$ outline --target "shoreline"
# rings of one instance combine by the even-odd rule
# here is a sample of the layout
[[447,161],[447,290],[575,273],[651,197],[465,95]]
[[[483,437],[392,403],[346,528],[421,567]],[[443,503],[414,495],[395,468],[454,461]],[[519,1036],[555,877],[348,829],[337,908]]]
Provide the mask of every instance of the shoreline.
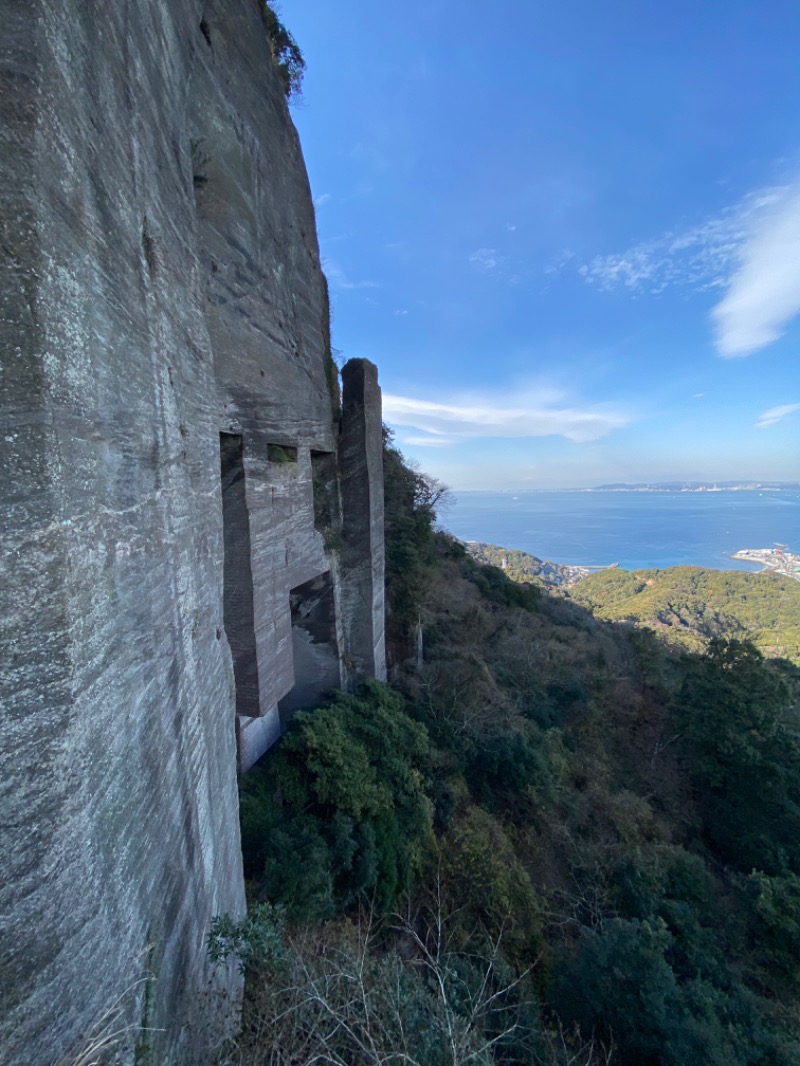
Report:
[[784,546],[778,546],[774,549],[742,549],[726,557],[732,560],[761,568],[757,570],[741,567],[710,566],[689,562],[684,562],[661,566],[645,565],[628,567],[618,562],[607,564],[569,564],[541,558],[522,549],[472,539],[462,541],[469,554],[481,562],[497,566],[504,571],[515,572],[530,578],[536,578],[552,587],[572,587],[592,574],[607,570],[621,570],[628,573],[644,570],[661,572],[682,567],[733,573],[776,573],[800,582],[800,556],[793,554]]
[[800,556],[789,551],[787,545],[777,545],[772,549],[742,549],[732,554],[729,558],[760,565],[761,569],[757,573],[777,573],[800,582]]

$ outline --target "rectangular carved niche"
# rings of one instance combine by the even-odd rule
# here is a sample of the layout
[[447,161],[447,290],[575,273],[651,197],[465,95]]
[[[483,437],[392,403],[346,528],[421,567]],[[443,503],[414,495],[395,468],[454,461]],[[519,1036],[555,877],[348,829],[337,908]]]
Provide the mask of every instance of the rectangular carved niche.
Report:
[[315,529],[327,537],[340,533],[341,521],[338,493],[336,458],[334,453],[311,450],[310,454],[312,474],[314,517]]
[[238,715],[253,717],[259,715],[259,691],[254,616],[254,604],[249,515],[247,506],[242,436],[234,434],[220,433],[221,479],[223,515],[224,569],[223,600],[224,626],[232,654],[236,689],[236,711]]
[[339,655],[336,634],[334,593],[330,573],[325,572],[291,590],[292,643],[295,685],[279,704],[281,723],[285,727],[294,712],[300,709],[309,709],[317,706],[330,691],[340,685]]
[[267,447],[269,463],[278,464],[296,464],[298,460],[298,450],[296,446],[284,444],[269,443]]

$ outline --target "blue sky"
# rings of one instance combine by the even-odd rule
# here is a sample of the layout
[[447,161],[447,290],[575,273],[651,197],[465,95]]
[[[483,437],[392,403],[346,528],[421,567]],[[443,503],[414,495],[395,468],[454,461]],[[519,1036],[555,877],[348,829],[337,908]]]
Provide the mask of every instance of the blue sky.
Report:
[[280,10],[308,60],[302,101],[293,110],[309,172],[333,306],[333,342],[344,358],[369,357],[379,365],[387,420],[403,452],[456,489],[580,487],[610,481],[753,478],[800,479],[800,8],[796,0],[646,3],[641,0],[498,0],[493,4],[448,0],[285,0]]

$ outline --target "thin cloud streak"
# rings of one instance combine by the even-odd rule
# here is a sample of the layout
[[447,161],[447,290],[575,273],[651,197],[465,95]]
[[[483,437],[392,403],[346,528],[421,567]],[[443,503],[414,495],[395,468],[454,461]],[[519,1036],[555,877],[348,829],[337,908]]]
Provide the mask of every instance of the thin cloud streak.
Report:
[[518,394],[488,402],[483,399],[464,398],[449,402],[436,402],[388,394],[383,397],[384,416],[390,424],[410,427],[429,436],[406,439],[413,444],[440,447],[476,438],[519,438],[557,435],[578,443],[596,440],[630,423],[630,416],[600,405],[591,406],[584,409],[560,405],[557,401],[562,398],[555,392],[543,392],[527,396]]
[[773,407],[763,412],[754,424],[758,428],[768,428],[778,423],[788,416],[796,411],[800,410],[800,403],[792,403]]
[[409,436],[404,436],[400,439],[400,443],[416,447],[449,447],[458,442],[453,438],[428,436],[429,437]]

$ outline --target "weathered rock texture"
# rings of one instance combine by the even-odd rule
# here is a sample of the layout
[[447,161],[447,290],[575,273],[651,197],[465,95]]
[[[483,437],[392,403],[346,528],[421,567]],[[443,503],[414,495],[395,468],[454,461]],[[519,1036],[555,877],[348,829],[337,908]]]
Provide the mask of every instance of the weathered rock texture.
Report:
[[124,1038],[121,1061],[177,1062],[208,1062],[205,1042],[215,1025],[213,981],[236,994],[238,975],[209,970],[204,942],[212,915],[244,908],[236,792],[237,746],[244,765],[258,757],[280,732],[279,704],[292,711],[335,683],[383,673],[379,409],[374,367],[359,363],[347,373],[364,382],[353,420],[346,394],[345,451],[340,457],[326,334],[327,306],[307,180],[256,0],[0,0],[2,39],[0,216],[3,274],[0,320],[3,459],[0,606],[3,714],[0,730],[0,821],[3,837],[0,1063],[39,1066],[69,1055],[95,1020],[120,997],[120,1023],[158,1030]]
[[367,674],[386,680],[384,577],[384,528],[381,401],[376,368],[366,361],[351,360],[343,369],[343,409],[340,457],[343,510],[343,618],[348,637],[347,644],[350,654],[345,663],[354,680]]

